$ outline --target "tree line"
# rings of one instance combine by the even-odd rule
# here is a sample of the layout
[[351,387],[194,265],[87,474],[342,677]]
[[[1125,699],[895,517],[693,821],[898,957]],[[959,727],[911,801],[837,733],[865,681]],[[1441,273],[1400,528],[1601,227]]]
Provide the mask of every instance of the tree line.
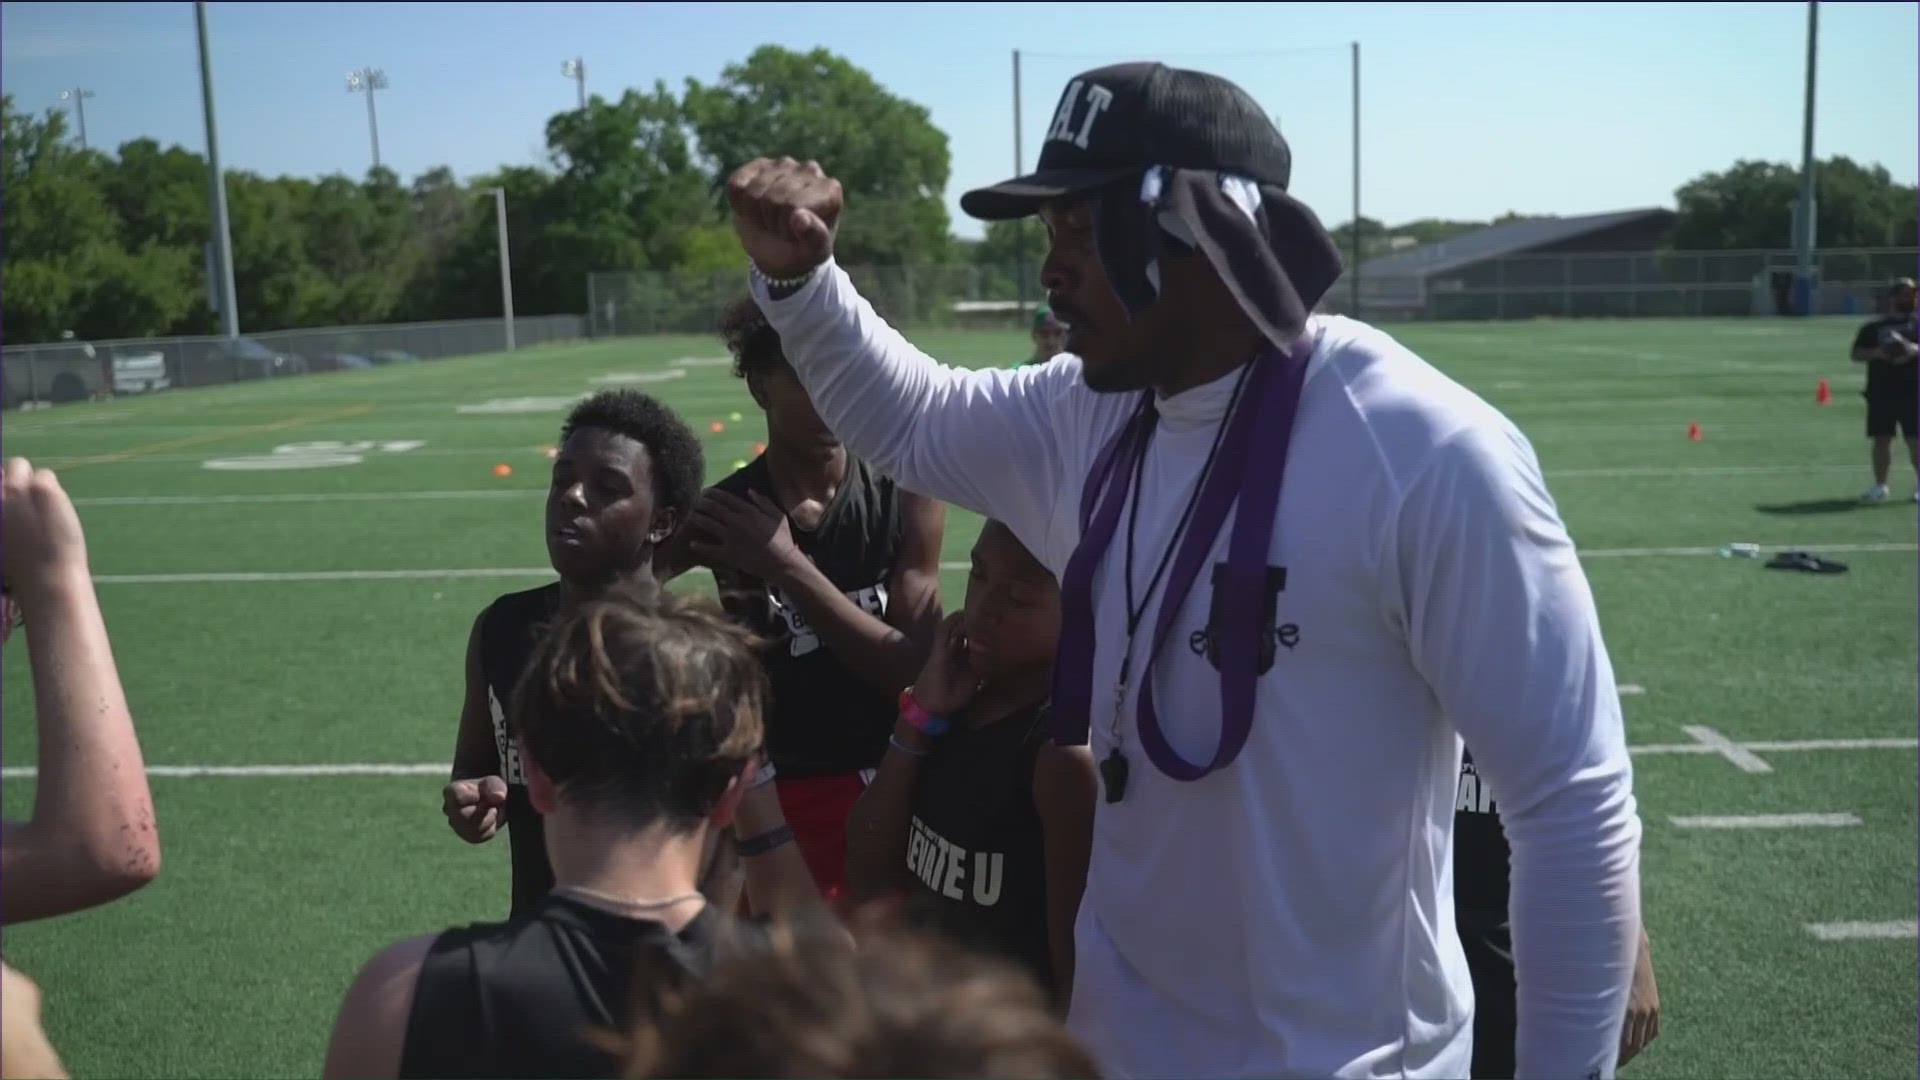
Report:
[[[609,271],[743,271],[745,262],[726,218],[723,185],[732,168],[757,156],[800,149],[830,165],[861,212],[848,217],[837,248],[847,266],[971,267],[963,279],[979,298],[1009,298],[1036,273],[1044,240],[1032,223],[992,223],[978,242],[952,237],[944,197],[951,166],[948,141],[924,107],[890,93],[861,68],[823,48],[802,52],[764,45],[709,84],[689,79],[677,94],[663,82],[555,115],[545,125],[547,160],[462,180],[442,166],[406,182],[389,169],[314,179],[228,171],[227,190],[236,292],[244,331],[499,316],[500,304],[492,188],[506,191],[517,314],[584,313],[588,274]],[[216,333],[207,285],[209,223],[207,162],[198,152],[137,138],[112,153],[79,148],[59,110],[33,115],[0,96],[0,210],[4,287],[0,332],[8,342]],[[1779,163],[1743,162],[1680,187],[1673,245],[1683,250],[1786,247],[1799,170]],[[1821,247],[1911,246],[1917,241],[1915,188],[1895,183],[1885,168],[1836,158],[1817,164]],[[1364,258],[1386,252],[1396,236],[1430,243],[1489,223],[1424,219],[1392,228],[1363,216],[1357,225]],[[1334,229],[1348,251],[1355,224]]]

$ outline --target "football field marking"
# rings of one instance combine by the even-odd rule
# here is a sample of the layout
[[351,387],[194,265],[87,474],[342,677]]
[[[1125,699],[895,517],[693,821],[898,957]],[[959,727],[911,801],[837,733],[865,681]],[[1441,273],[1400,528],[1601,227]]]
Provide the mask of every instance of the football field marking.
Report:
[[1682,728],[1687,734],[1745,772],[1752,774],[1772,773],[1772,767],[1750,750],[1737,744],[1712,728],[1699,725],[1687,725]]
[[1823,941],[1835,941],[1869,939],[1909,939],[1920,937],[1920,921],[1897,921],[1893,922],[1847,922],[1807,924],[1806,929],[1816,938]]
[[1857,815],[1850,813],[1793,813],[1777,814],[1719,816],[1670,816],[1669,821],[1677,828],[1715,830],[1752,829],[1829,828],[1861,826],[1862,822]]
[[[149,765],[146,770],[149,776],[189,778],[218,777],[446,776],[450,765],[447,761],[416,763],[354,763],[291,765]],[[1830,739],[1756,742],[1736,744],[1741,747],[1771,751],[1910,750],[1920,746],[1920,739],[1906,738],[1877,739]],[[1711,754],[1719,752],[1717,747],[1702,743],[1662,745],[1651,744],[1628,747],[1631,754]],[[1844,818],[1854,819],[1843,824],[1860,824],[1853,814],[1804,814],[1800,815],[1761,815],[1757,818],[1813,819]],[[0,769],[0,779],[33,778],[38,772],[34,766],[17,766]],[[1755,818],[1702,818],[1698,821],[1747,821]],[[1788,826],[1744,826],[1684,825],[1680,827],[1792,827]]]
[[61,469],[150,458],[161,452],[267,433],[307,425],[347,419],[370,413],[373,407],[369,405],[357,405],[345,408],[318,411],[263,424],[231,428],[134,447],[99,455],[64,460],[58,464]]
[[1653,755],[1720,755],[1748,772],[1771,773],[1771,766],[1757,755],[1762,752],[1768,753],[1848,750],[1908,750],[1920,748],[1920,738],[1882,738],[1732,741],[1709,728],[1691,726],[1683,730],[1695,737],[1696,742],[1672,744],[1646,744],[1629,747],[1629,753],[1636,756]]
[[[386,580],[550,576],[553,570],[546,567],[486,568],[351,569],[320,571],[202,572],[95,575],[96,585],[145,585],[235,583],[267,584],[324,581]],[[1693,557],[1719,554],[1717,548],[1643,548],[1595,549],[1579,552],[1582,558]],[[1835,553],[1864,552],[1920,552],[1920,544],[1904,543],[1900,544],[1803,544],[1796,547]],[[490,494],[491,498],[535,493],[537,489],[504,489]],[[942,561],[941,570],[970,570],[969,561]],[[433,493],[391,494],[381,493],[378,499],[433,497]],[[112,502],[97,505],[150,505]],[[236,496],[235,500],[268,497]]]

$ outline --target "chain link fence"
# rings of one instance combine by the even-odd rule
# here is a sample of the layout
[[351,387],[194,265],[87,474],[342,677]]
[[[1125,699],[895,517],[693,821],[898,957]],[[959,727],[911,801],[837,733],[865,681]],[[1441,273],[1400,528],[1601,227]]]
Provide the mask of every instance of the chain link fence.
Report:
[[[1491,320],[1537,318],[1750,317],[1790,314],[1795,257],[1791,250],[1747,251],[1609,253],[1508,256],[1418,276],[1360,276],[1360,310],[1369,319]],[[1906,248],[1817,251],[1815,256],[1814,315],[1864,315],[1877,309],[1886,283],[1894,277],[1915,275],[1920,249]],[[1345,312],[1353,307],[1351,278],[1342,278],[1331,291],[1324,308]]]
[[[865,298],[894,325],[915,328],[976,328],[1016,326],[1042,302],[1037,283],[1029,286],[1023,298],[1019,285],[1022,276],[1010,267],[951,264],[946,265],[846,268]],[[745,269],[707,272],[652,271],[592,273],[588,278],[589,326],[594,337],[656,333],[711,333],[728,307],[748,297]],[[1037,258],[1028,272],[1037,279]]]
[[[1360,276],[1359,316],[1376,321],[1553,318],[1744,317],[1787,314],[1795,258],[1790,250],[1524,255],[1493,259],[1424,276]],[[1021,293],[1015,267],[963,265],[848,269],[859,289],[897,326],[917,328],[1021,327],[1041,300],[1037,282]],[[597,273],[589,276],[590,330],[594,336],[675,332],[710,333],[727,307],[746,296],[746,276],[742,271]],[[1864,314],[1875,310],[1887,279],[1915,275],[1920,249],[1824,250],[1816,256],[1816,314]],[[1351,279],[1342,277],[1320,305],[1325,312],[1354,313]],[[1037,278],[1037,260],[1028,273]]]
[[[217,336],[131,339],[8,346],[0,350],[0,405],[9,408],[87,400],[109,396],[426,361],[505,350],[507,339],[505,320],[486,319],[428,323],[270,331],[229,339]],[[513,338],[518,348],[578,340],[586,337],[585,320],[575,314],[514,319]]]

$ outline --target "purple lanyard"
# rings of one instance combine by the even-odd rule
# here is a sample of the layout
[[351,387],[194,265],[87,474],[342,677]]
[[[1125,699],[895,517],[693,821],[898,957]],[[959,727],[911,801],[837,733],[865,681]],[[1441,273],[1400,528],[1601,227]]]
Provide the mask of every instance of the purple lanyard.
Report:
[[[1255,359],[1239,408],[1229,417],[1217,460],[1203,487],[1172,564],[1138,680],[1137,724],[1141,748],[1160,771],[1175,780],[1194,781],[1234,761],[1251,732],[1262,632],[1267,561],[1294,422],[1313,344],[1305,337],[1285,352],[1267,350]],[[1149,401],[1105,446],[1090,472],[1080,507],[1081,536],[1062,579],[1062,632],[1056,659],[1053,692],[1053,738],[1061,745],[1085,745],[1089,734],[1096,634],[1092,579],[1110,547],[1158,416]],[[1215,635],[1220,657],[1222,736],[1211,763],[1189,764],[1171,747],[1161,729],[1153,699],[1152,664],[1236,500],[1238,504],[1223,575],[1214,582]]]

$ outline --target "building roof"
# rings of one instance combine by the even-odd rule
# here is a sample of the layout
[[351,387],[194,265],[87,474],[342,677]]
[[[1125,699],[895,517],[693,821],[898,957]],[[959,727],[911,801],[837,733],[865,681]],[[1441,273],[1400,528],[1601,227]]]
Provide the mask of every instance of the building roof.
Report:
[[1361,267],[1362,277],[1422,277],[1493,259],[1517,254],[1655,216],[1671,216],[1673,211],[1662,208],[1647,208],[1582,216],[1527,219],[1483,228],[1444,240],[1366,261]]

